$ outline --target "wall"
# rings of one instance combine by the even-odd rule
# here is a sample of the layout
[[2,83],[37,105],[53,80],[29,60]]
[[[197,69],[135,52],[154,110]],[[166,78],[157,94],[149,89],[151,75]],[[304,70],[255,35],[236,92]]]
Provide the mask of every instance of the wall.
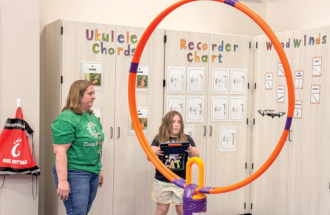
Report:
[[269,24],[275,32],[291,31],[300,29],[321,27],[330,25],[330,13],[329,15],[330,2],[327,0],[290,0],[292,1],[284,0],[268,0],[268,6],[267,19]]
[[[145,27],[162,11],[169,6],[178,1],[176,0],[157,1],[149,0],[124,0],[120,1],[110,0],[98,0],[94,1],[78,0],[67,1],[63,0],[54,1],[50,0],[43,0],[40,4],[40,27],[42,32],[45,25],[58,19],[64,19],[78,21],[123,25]],[[222,3],[207,1],[208,2],[192,2],[182,6],[174,11],[165,18],[158,28],[164,28],[168,29],[198,32],[221,33],[251,35],[261,34],[261,32],[258,26],[241,12],[236,9]],[[246,0],[242,2],[252,9],[262,17],[266,19],[266,0]]]
[[[35,132],[33,137],[36,160],[37,165],[40,165],[39,152],[39,122],[40,102],[39,92],[40,90],[39,85],[40,81],[39,74],[39,0],[32,0],[28,1],[22,0],[0,0],[0,97],[0,120],[1,126],[4,126],[6,119],[15,117],[16,105],[17,98],[21,98],[23,114],[25,119]],[[38,197],[34,201],[32,197],[32,181],[30,175],[15,175],[13,176],[7,176],[5,182],[4,186],[0,191],[0,215],[15,214],[38,214]],[[2,177],[0,177],[0,187],[2,183]]]

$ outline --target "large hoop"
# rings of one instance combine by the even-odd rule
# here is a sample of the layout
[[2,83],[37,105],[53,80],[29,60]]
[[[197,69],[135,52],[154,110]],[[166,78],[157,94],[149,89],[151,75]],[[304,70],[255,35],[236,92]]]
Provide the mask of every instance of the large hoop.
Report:
[[[293,80],[291,70],[285,53],[278,39],[275,34],[265,21],[252,10],[237,0],[208,0],[224,3],[230,5],[243,12],[258,24],[260,28],[264,31],[274,46],[278,54],[284,68],[288,91],[288,99],[289,97],[288,105],[287,118],[284,130],[276,147],[265,163],[253,174],[247,178],[235,184],[223,187],[217,187],[213,188],[209,187],[198,189],[197,187],[194,193],[206,193],[213,194],[229,192],[240,188],[252,182],[265,172],[273,163],[281,151],[285,143],[291,126],[294,109],[294,104],[295,100]],[[166,9],[155,18],[144,32],[137,46],[131,64],[128,86],[128,93],[130,112],[134,129],[141,146],[149,159],[158,170],[170,181],[183,188],[185,185],[185,181],[164,166],[154,153],[148,143],[139,124],[139,118],[138,120],[135,92],[135,87],[137,68],[144,48],[151,34],[161,21],[170,13],[177,8],[187,3],[198,1],[206,1],[204,0],[182,0],[172,5]]]

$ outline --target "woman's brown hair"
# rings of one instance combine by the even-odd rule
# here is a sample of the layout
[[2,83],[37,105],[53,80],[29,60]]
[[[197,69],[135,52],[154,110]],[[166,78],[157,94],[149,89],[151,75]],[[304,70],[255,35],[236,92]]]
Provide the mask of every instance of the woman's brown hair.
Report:
[[[84,80],[78,80],[74,82],[73,82],[70,88],[66,103],[67,104],[63,107],[62,112],[69,109],[73,112],[80,115],[83,115],[84,111],[81,105],[80,101],[86,90],[90,85],[93,85],[92,82]],[[93,113],[93,110],[89,109],[88,111],[90,115],[91,114]]]
[[180,131],[178,136],[177,141],[186,141],[187,139],[186,135],[184,133],[184,124],[183,119],[180,113],[176,111],[171,111],[167,113],[162,120],[162,123],[160,127],[159,128],[159,132],[158,136],[159,140],[159,143],[164,143],[169,140],[170,136],[170,131],[172,124],[173,119],[175,115],[178,115],[180,118],[181,122]]

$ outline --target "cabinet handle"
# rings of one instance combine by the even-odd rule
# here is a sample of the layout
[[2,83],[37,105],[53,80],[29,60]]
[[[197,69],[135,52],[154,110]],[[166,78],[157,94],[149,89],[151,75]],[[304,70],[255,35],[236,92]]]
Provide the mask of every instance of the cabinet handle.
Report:
[[120,136],[120,127],[117,127],[118,134],[117,138],[121,137]]
[[206,136],[206,126],[204,126],[204,135],[202,136]]
[[210,135],[208,136],[212,136],[212,126],[208,126],[210,127]]
[[114,138],[113,137],[113,127],[111,127],[111,133],[110,131],[111,134],[110,139]]
[[292,138],[291,133],[292,135],[292,130],[289,131],[289,136],[288,140],[291,142],[292,142]]

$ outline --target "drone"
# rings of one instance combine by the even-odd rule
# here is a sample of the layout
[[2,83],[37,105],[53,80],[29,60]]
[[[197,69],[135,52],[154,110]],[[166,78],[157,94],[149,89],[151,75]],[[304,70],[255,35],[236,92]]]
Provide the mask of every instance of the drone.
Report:
[[262,110],[258,110],[258,111],[262,116],[266,115],[272,117],[272,118],[276,117],[280,117],[279,118],[287,113],[283,112],[281,112],[275,113],[274,110],[269,110],[267,109],[263,111]]

